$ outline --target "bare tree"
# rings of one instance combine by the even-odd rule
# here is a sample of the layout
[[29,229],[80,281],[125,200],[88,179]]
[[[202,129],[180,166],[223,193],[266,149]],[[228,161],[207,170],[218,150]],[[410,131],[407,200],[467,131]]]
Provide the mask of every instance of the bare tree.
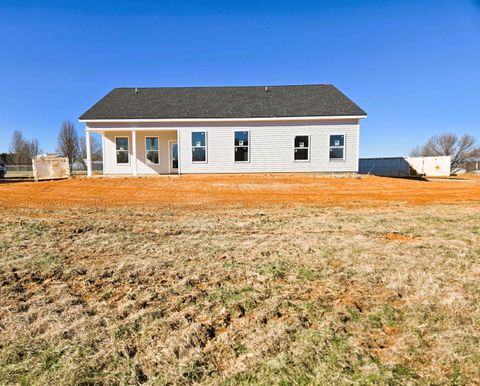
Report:
[[28,143],[28,145],[30,160],[40,153],[41,151],[38,140],[37,138],[32,138]]
[[411,153],[412,156],[451,156],[451,172],[456,173],[464,163],[480,158],[480,146],[476,146],[476,141],[473,136],[466,134],[461,137],[450,133],[443,134],[431,137],[423,146],[419,146],[413,149]]
[[24,140],[23,135],[20,130],[15,130],[12,136],[12,138],[10,146],[10,152],[12,153],[12,157],[11,158],[13,163],[17,165],[22,163],[20,162],[24,159],[25,145],[25,138]]
[[14,164],[19,165],[26,165],[30,164],[33,158],[41,151],[39,146],[38,139],[34,138],[30,140],[26,140],[23,136],[22,131],[16,130],[13,134],[11,143],[10,147],[11,159]]
[[422,157],[423,155],[423,146],[419,146],[421,145],[417,146],[413,149],[410,152],[410,156],[413,157]]
[[77,132],[73,123],[67,120],[63,122],[60,128],[57,139],[57,150],[60,155],[69,159],[70,168],[71,170],[73,165],[79,158],[79,140]]
[[[95,135],[91,135],[90,138],[91,160],[96,161],[102,160],[102,148],[100,143]],[[86,141],[84,136],[81,136],[79,140],[79,161],[86,167],[85,161],[87,157]]]

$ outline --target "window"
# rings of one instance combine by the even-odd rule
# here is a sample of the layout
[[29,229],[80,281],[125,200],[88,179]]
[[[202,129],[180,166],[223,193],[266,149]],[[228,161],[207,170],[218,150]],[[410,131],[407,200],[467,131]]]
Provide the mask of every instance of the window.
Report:
[[297,161],[309,161],[309,139],[310,139],[308,135],[303,135],[301,136],[295,136],[294,139],[294,160]]
[[235,131],[234,136],[234,146],[235,158],[235,162],[249,162],[249,131]]
[[117,164],[128,164],[129,162],[129,156],[128,152],[129,142],[129,138],[127,137],[117,137],[115,138],[116,146],[116,158]]
[[345,158],[345,136],[343,135],[330,135],[330,160],[344,160]]
[[157,137],[145,137],[146,147],[146,157],[147,163],[155,164],[159,164],[159,138]]
[[192,132],[192,162],[206,162],[206,132]]

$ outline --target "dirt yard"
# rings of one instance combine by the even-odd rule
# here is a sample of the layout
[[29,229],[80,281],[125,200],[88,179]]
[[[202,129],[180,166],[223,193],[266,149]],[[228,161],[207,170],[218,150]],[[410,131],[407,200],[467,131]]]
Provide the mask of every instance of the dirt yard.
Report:
[[287,175],[259,176],[194,176],[127,179],[79,178],[57,182],[0,183],[0,384],[72,385],[111,384],[224,384],[345,384],[480,384],[480,285],[480,180],[422,181],[381,178],[341,178]]
[[480,178],[471,177],[459,179],[431,181],[374,177],[329,177],[314,175],[279,175],[205,175],[167,176],[136,178],[94,178],[90,179],[79,177],[67,180],[36,182],[0,183],[0,205],[4,207],[19,207],[40,208],[82,206],[101,207],[156,205],[180,208],[185,207],[210,208],[235,205],[253,207],[282,204],[287,205],[306,204],[316,206],[332,206],[353,207],[378,206],[396,204],[429,204],[478,202],[480,195]]

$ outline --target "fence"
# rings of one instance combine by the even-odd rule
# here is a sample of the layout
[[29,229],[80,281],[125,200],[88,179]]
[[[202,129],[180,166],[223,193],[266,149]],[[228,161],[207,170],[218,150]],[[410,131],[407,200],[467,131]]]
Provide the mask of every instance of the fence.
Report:
[[[33,174],[33,170],[32,165],[5,165],[7,170],[7,174],[13,175],[32,176]],[[79,172],[86,171],[86,166],[81,163],[75,163],[72,167],[72,172]],[[92,171],[103,171],[103,165],[102,161],[92,161]]]
[[[103,171],[103,165],[102,161],[92,161],[92,171]],[[85,171],[87,170],[86,165],[77,162],[75,163],[74,163],[72,167],[72,171]]]
[[12,172],[32,172],[32,165],[5,165],[6,169],[7,169],[7,173]]

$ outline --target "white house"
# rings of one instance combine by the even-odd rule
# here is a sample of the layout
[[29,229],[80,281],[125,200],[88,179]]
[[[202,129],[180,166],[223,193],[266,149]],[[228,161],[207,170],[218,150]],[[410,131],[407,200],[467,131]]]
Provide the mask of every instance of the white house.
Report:
[[156,174],[286,172],[358,172],[359,158],[359,122],[367,114],[333,85],[299,85],[294,86],[202,87],[162,88],[115,88],[79,118],[86,125],[87,162],[89,176],[91,175],[90,132],[100,133],[102,139],[103,159],[103,171],[104,175],[125,174],[129,175]]

